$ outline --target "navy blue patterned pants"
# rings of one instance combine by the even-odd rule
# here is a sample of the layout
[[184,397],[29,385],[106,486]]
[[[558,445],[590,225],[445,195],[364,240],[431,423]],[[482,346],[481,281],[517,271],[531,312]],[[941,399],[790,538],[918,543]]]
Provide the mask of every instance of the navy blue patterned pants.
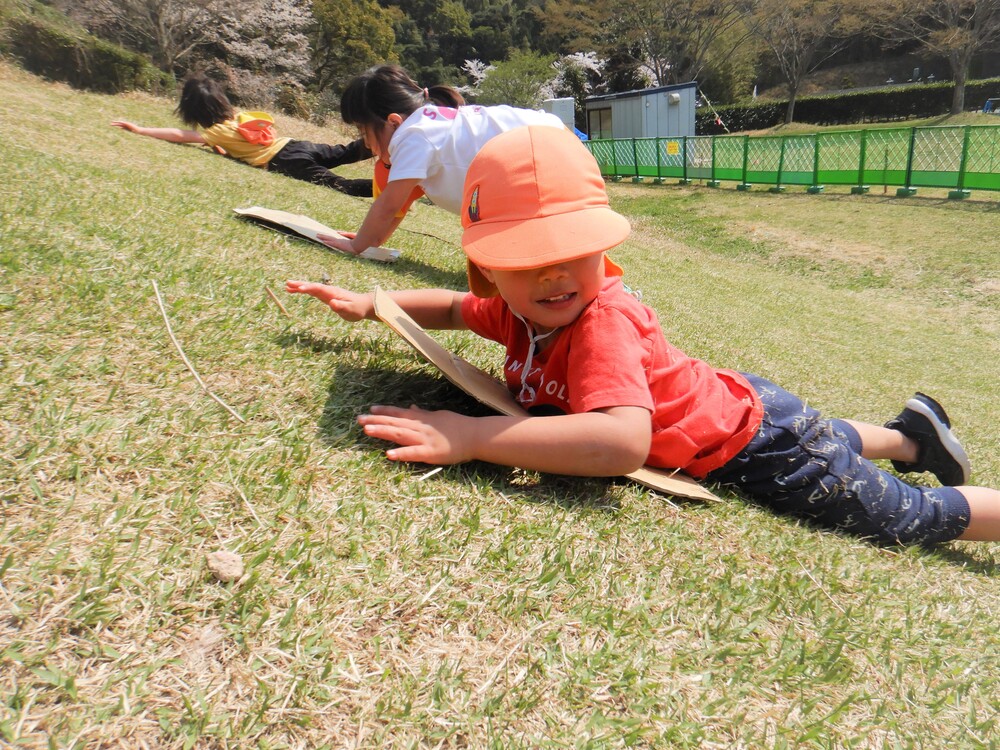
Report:
[[882,543],[929,544],[955,539],[967,528],[970,513],[967,500],[951,487],[914,487],[860,456],[862,443],[856,430],[842,420],[828,420],[793,395],[762,377],[746,375],[763,402],[764,416],[757,434],[739,454],[705,479],[732,488],[756,502],[779,512],[808,518],[820,524]]

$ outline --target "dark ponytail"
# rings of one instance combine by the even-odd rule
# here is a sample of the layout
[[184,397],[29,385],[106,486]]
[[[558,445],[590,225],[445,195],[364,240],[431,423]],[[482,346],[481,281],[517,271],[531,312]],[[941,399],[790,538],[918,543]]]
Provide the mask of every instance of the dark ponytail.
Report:
[[186,80],[175,112],[184,123],[192,127],[197,126],[207,128],[234,117],[234,110],[220,83],[202,74],[194,74]]
[[456,108],[465,104],[465,100],[459,91],[450,86],[444,85],[436,85],[428,88],[428,97],[431,102],[439,106]]
[[425,104],[430,103],[440,106],[457,107],[465,103],[461,94],[451,86],[438,85],[425,89],[413,81],[403,68],[397,65],[383,65],[371,68],[353,79],[344,90],[341,99],[341,117],[345,123],[359,126],[370,125],[378,126],[385,122],[390,114],[397,113],[405,118]]

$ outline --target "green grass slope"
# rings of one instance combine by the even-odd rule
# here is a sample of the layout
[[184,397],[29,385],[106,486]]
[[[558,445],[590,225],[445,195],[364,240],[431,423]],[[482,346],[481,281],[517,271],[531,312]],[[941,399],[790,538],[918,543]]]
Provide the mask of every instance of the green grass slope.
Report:
[[[950,544],[933,551],[882,549],[773,516],[734,498],[715,504],[673,502],[621,481],[563,479],[472,463],[443,469],[390,464],[352,422],[372,402],[476,409],[380,324],[343,324],[314,300],[283,298],[289,318],[267,296],[288,277],[321,278],[359,289],[464,284],[459,221],[431,206],[419,204],[392,241],[406,256],[392,268],[357,261],[237,220],[231,208],[257,204],[304,213],[334,227],[356,228],[370,202],[242,166],[198,149],[145,139],[107,127],[115,117],[169,126],[172,103],[145,97],[103,97],[40,82],[10,67],[0,67],[0,331],[0,745],[32,748],[603,747],[986,747],[998,736],[997,544]],[[997,201],[803,194],[614,185],[611,200],[636,223],[632,237],[615,254],[675,343],[712,362],[768,375],[832,415],[883,421],[918,387],[942,398],[972,457],[976,482],[1000,485],[997,389],[1000,355],[1000,279],[995,248]],[[198,387],[169,340],[153,291],[156,282],[176,337],[208,386],[247,421],[233,419]],[[242,555],[247,573],[235,583],[218,583],[207,570],[206,554],[225,549]],[[443,343],[483,366],[496,366],[498,350],[463,333],[449,333]],[[351,133],[282,120],[281,131],[315,140],[344,141]]]

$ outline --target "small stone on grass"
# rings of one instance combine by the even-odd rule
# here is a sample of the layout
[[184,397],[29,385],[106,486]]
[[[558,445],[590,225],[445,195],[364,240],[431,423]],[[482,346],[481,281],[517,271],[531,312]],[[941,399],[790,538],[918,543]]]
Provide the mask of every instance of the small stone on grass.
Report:
[[207,555],[207,561],[208,567],[217,580],[224,582],[231,582],[237,580],[243,575],[244,569],[242,558],[238,554],[223,550],[213,552]]

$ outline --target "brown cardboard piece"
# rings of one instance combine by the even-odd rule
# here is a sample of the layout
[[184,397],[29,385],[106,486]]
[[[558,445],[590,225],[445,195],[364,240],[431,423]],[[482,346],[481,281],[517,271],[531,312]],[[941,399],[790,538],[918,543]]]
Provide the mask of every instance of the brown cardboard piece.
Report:
[[[482,403],[507,416],[518,416],[527,414],[500,381],[444,348],[400,308],[387,293],[376,287],[374,294],[374,307],[377,317],[403,338],[428,361],[439,369],[449,381]],[[685,498],[713,501],[720,500],[717,496],[683,473],[645,466],[625,476],[639,484],[662,493]]]
[[[341,233],[322,224],[304,215],[255,206],[253,207],[232,209],[240,216],[252,219],[270,226],[276,226],[292,232],[304,238],[315,242],[331,249],[317,238],[319,234],[341,237]],[[400,251],[381,247],[370,247],[356,256],[364,259],[387,263],[396,262],[400,256]]]

